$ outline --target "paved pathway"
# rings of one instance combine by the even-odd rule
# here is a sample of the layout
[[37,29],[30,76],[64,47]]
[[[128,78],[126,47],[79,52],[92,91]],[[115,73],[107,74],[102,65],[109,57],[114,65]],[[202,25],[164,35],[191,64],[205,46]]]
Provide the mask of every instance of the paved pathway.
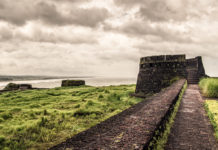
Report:
[[190,84],[192,85],[189,85],[185,93],[178,111],[175,120],[173,127],[172,127],[168,142],[165,148],[167,150],[218,150],[217,144],[214,136],[213,135],[213,129],[205,112],[203,106],[203,100],[200,94],[199,90],[198,85],[194,84]]
[[66,149],[83,150],[97,149],[98,150],[124,150],[139,149],[143,149],[144,145],[149,142],[155,130],[158,126],[163,118],[178,95],[184,84],[184,80],[181,80],[157,94],[140,103],[105,121],[93,127],[86,131],[82,132],[62,143],[50,149],[53,150],[62,150]]

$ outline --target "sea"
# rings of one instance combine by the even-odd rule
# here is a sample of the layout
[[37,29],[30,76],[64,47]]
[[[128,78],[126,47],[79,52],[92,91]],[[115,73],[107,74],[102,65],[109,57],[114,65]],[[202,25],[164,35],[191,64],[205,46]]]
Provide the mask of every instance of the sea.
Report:
[[[86,81],[86,85],[95,86],[102,86],[117,85],[134,84],[136,84],[136,78],[117,78],[99,77],[94,77],[90,78],[81,78],[81,80],[85,80]],[[6,81],[0,82],[0,90],[1,90],[9,83],[26,84],[30,84],[34,87],[32,88],[50,88],[61,87],[61,84],[62,80],[67,80],[65,79],[49,79],[45,80],[36,80],[12,81]],[[69,80],[79,80],[79,78],[69,78]]]

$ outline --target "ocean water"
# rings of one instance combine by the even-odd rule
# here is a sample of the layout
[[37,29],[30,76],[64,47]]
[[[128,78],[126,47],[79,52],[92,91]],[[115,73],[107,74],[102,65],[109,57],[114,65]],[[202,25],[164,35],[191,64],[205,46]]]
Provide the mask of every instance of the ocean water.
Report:
[[[81,78],[81,79],[86,81],[86,85],[97,86],[106,86],[113,85],[130,84],[136,84],[136,78],[110,78],[97,77],[93,78]],[[7,84],[13,82],[11,83],[24,84],[33,84],[31,85],[35,88],[51,88],[60,87],[61,85],[61,81],[67,79],[50,79],[48,80],[37,80],[19,81],[14,81],[0,82],[0,90],[4,88]],[[70,79],[74,80],[72,79],[78,80],[78,78],[70,78]]]

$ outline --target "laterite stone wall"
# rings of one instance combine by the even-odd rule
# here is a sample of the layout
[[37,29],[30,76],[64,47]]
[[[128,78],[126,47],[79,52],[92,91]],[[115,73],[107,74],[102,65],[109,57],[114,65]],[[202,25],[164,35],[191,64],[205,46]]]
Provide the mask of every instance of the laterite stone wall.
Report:
[[161,56],[156,56],[144,57],[140,59],[139,73],[138,76],[136,89],[135,94],[140,97],[144,97],[149,93],[156,93],[160,91],[161,89],[166,87],[170,85],[173,80],[177,77],[182,78],[187,78],[188,73],[188,69],[192,69],[197,70],[199,78],[206,75],[205,74],[205,73],[201,57],[197,57],[193,59],[186,59],[186,55],[159,55]]

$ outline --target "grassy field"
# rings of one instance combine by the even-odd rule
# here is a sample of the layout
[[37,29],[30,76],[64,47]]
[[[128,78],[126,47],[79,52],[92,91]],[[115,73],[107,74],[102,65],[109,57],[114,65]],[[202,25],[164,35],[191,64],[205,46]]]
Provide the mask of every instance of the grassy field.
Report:
[[211,122],[214,128],[215,132],[215,136],[218,141],[218,101],[216,100],[206,100],[205,104],[205,108],[207,112]]
[[218,78],[204,78],[200,81],[199,85],[202,91],[203,95],[207,97],[218,98]]
[[141,101],[141,99],[128,96],[135,91],[135,85],[123,85],[119,86],[97,87],[82,86],[80,87],[60,88],[41,90],[33,90],[9,92],[0,94],[0,149],[17,149],[15,150],[24,149],[46,149],[61,142],[70,137],[93,126],[102,121],[116,114]]

